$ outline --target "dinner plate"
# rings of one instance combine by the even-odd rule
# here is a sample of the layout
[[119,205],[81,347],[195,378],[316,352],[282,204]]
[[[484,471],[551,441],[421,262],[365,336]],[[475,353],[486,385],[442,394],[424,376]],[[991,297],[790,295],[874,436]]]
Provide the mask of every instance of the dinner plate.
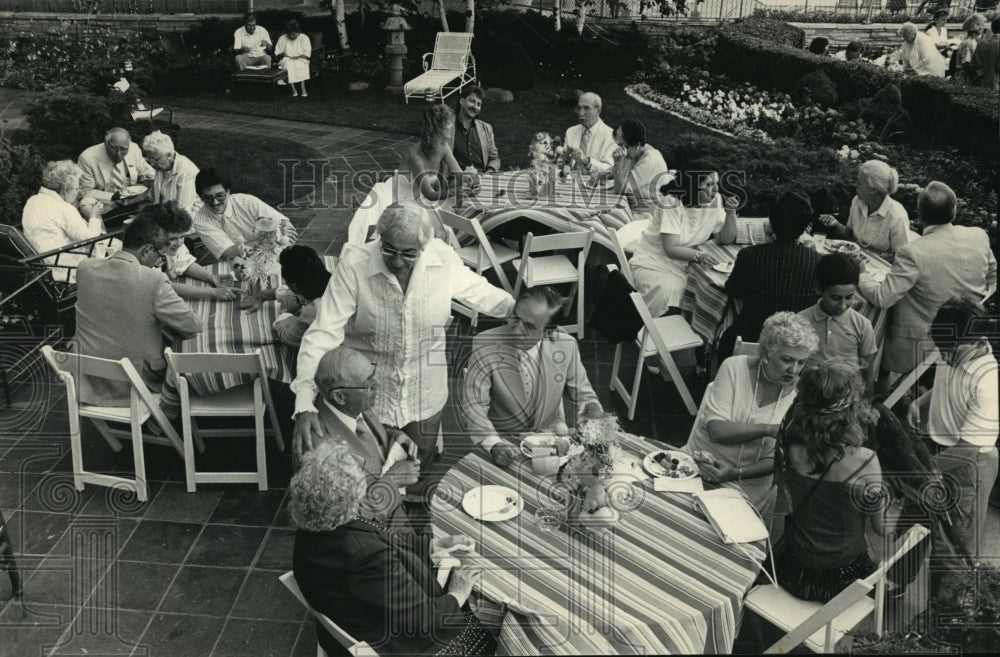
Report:
[[128,198],[136,196],[145,193],[148,189],[148,187],[144,185],[134,185],[127,187],[120,192],[120,198]]
[[852,255],[858,255],[861,251],[861,247],[856,243],[844,240],[831,240],[827,239],[825,243],[828,251],[832,253],[840,252]]
[[524,507],[523,498],[515,491],[509,487],[494,485],[487,485],[472,489],[463,497],[462,504],[463,508],[472,518],[483,521],[492,522],[502,521],[513,518],[520,514]]
[[[654,477],[668,477],[679,480],[684,480],[693,478],[699,474],[699,470],[697,465],[691,456],[683,452],[672,450],[657,450],[646,455],[643,460],[643,466],[647,472]],[[668,459],[677,459],[679,471],[672,472],[659,464],[655,458],[661,454],[666,454]],[[682,468],[686,468],[691,472],[688,474],[684,474]]]
[[723,273],[731,273],[734,268],[734,261],[729,261],[722,263],[718,263],[712,266],[713,270]]

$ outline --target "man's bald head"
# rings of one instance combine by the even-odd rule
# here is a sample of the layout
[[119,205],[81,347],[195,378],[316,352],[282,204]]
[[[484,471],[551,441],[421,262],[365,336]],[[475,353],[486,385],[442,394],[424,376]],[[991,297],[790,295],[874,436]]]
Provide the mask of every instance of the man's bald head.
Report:
[[585,128],[591,128],[599,119],[602,106],[601,98],[597,94],[590,92],[585,92],[580,95],[577,102],[577,113],[579,121]]
[[373,370],[372,364],[369,358],[355,349],[342,345],[323,355],[318,365],[315,380],[317,386],[322,394],[327,397],[329,392],[336,388],[347,387],[360,387],[365,385]]
[[131,137],[128,131],[123,128],[117,127],[109,129],[106,133],[104,142],[105,149],[110,159],[116,164],[122,161],[127,154],[131,146]]

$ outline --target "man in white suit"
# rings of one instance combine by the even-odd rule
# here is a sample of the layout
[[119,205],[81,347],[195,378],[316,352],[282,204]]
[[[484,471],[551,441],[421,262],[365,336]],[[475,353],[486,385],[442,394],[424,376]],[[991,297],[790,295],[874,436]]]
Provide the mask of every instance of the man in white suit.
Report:
[[144,197],[140,195],[125,199],[121,199],[121,192],[127,187],[138,184],[150,185],[155,175],[154,169],[146,162],[138,145],[133,142],[128,131],[117,126],[107,131],[104,142],[88,148],[79,155],[77,163],[83,171],[80,181],[80,191],[83,195],[95,198],[103,203],[107,211],[135,202]]
[[580,95],[576,109],[579,123],[567,129],[565,137],[565,145],[581,170],[588,173],[597,173],[610,171],[614,163],[613,154],[617,146],[615,142],[612,128],[603,122],[600,117],[602,106],[601,98],[596,94],[588,92]]
[[551,287],[535,287],[521,294],[514,308],[514,315],[506,326],[481,332],[473,340],[473,348],[462,383],[459,417],[472,442],[489,451],[498,465],[506,466],[520,453],[514,442],[523,434],[544,431],[565,432],[564,393],[568,392],[578,412],[587,417],[596,418],[603,414],[603,409],[587,377],[576,340],[553,324],[553,317],[562,308],[560,295]]

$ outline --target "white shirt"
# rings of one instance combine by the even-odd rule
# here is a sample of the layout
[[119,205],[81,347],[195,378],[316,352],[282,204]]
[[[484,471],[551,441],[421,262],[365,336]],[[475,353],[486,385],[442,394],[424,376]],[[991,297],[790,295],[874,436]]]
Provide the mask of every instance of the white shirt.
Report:
[[[613,130],[599,118],[596,123],[589,128],[591,139],[587,150],[584,154],[591,158],[590,164],[588,169],[590,173],[609,171],[613,165],[613,159],[612,155],[617,146],[614,140]],[[579,149],[585,129],[582,124],[579,123],[567,129],[565,137],[566,146]]]
[[909,231],[910,223],[906,209],[898,202],[886,195],[881,205],[873,211],[856,195],[852,201],[847,226],[852,230],[855,239],[861,246],[878,252],[883,255],[893,256],[898,249],[910,241]]
[[938,362],[931,394],[928,418],[928,431],[932,440],[941,445],[950,446],[963,442],[985,448],[995,446],[1000,429],[1000,402],[998,398],[998,388],[1000,381],[997,361],[987,346],[987,352],[979,357],[968,360],[954,367]]
[[513,311],[514,301],[510,294],[489,284],[486,279],[467,268],[450,246],[435,237],[427,244],[415,265],[405,294],[383,260],[380,241],[371,242],[361,247],[345,249],[339,265],[324,294],[317,303],[317,318],[303,336],[297,363],[297,377],[291,386],[296,395],[295,413],[315,411],[314,400],[317,388],[314,377],[320,358],[334,347],[345,344],[364,353],[376,363],[377,394],[372,411],[385,426],[400,428],[411,422],[430,417],[443,408],[448,396],[448,366],[446,358],[444,329],[451,314],[451,301],[455,299],[487,315],[503,318]]
[[155,205],[172,199],[182,208],[193,215],[200,209],[202,203],[195,190],[195,178],[199,172],[199,168],[188,158],[180,154],[175,153],[174,165],[167,171],[156,170],[152,188],[152,200]]
[[359,418],[348,416],[333,405],[328,400],[323,399],[324,404],[332,411],[333,411],[336,416],[352,433],[356,433],[359,420]]
[[181,244],[176,253],[172,255],[168,253],[165,257],[167,266],[165,272],[172,281],[185,274],[188,268],[197,262],[196,258],[189,251],[185,244]]
[[253,34],[248,34],[244,25],[234,32],[234,50],[238,50],[246,47],[249,51],[243,54],[252,57],[258,57],[264,55],[264,49],[260,44],[261,40],[271,45],[272,41],[267,30],[258,24]]
[[917,75],[928,75],[938,77],[944,77],[948,62],[938,51],[931,36],[923,32],[917,32],[914,42],[903,42],[900,51],[900,59],[903,64],[914,70]]
[[259,218],[268,217],[278,221],[283,234],[291,224],[290,220],[282,214],[258,198],[248,194],[229,194],[226,208],[222,215],[215,214],[206,204],[193,216],[193,226],[207,247],[216,258],[220,257],[224,251],[235,244],[245,243],[255,236],[255,224]]
[[[22,227],[26,239],[39,254],[63,247],[75,242],[99,236],[104,232],[103,222],[99,214],[89,220],[83,218],[76,207],[66,201],[56,192],[42,186],[36,195],[30,197],[25,204],[22,214]],[[75,270],[68,270],[62,267],[53,267],[52,272],[53,280],[75,282]],[[60,265],[75,266],[89,256],[85,254],[60,254],[57,259]],[[104,252],[103,248],[95,247],[95,255],[103,256]],[[55,256],[47,259],[50,264],[56,262]]]

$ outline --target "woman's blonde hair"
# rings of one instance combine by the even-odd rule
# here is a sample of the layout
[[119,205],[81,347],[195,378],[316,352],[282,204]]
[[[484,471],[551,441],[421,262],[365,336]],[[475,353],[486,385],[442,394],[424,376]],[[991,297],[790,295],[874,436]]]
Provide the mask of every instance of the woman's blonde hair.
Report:
[[293,477],[289,486],[289,512],[296,527],[315,532],[332,530],[350,521],[357,515],[358,507],[363,495],[359,490],[359,483],[367,476],[350,447],[345,443],[329,440],[303,455],[300,471]]
[[41,177],[41,184],[46,188],[57,192],[61,194],[68,190],[79,186],[79,181],[82,175],[82,169],[71,160],[49,161],[44,168]]
[[882,161],[873,159],[867,161],[860,165],[858,172],[858,178],[865,180],[869,187],[882,193],[889,195],[893,193],[898,189],[899,177],[897,170]]
[[454,111],[446,105],[438,104],[427,108],[422,117],[419,148],[422,154],[428,158],[432,156],[438,143],[444,138],[444,127],[446,123],[455,119]]
[[807,320],[792,312],[782,311],[772,315],[765,320],[759,339],[759,347],[762,355],[766,356],[774,353],[781,348],[805,348],[811,353],[817,351],[819,344],[818,338],[813,328]]

